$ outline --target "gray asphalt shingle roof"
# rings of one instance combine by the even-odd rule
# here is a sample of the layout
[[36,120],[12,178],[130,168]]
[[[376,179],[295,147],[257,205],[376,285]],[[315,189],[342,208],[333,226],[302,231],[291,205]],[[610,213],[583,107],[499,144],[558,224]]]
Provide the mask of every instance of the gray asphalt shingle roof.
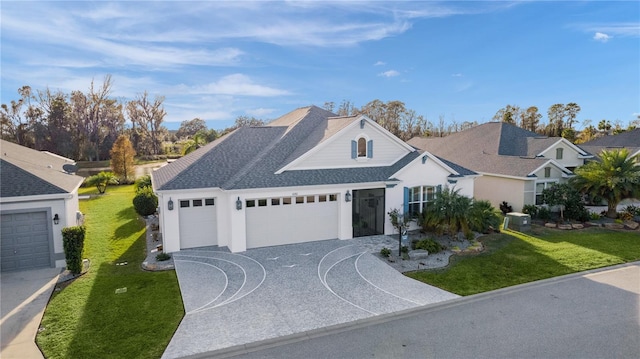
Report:
[[67,173],[63,169],[63,165],[75,163],[71,160],[48,153],[35,150],[6,141],[0,139],[0,198],[43,195],[72,193],[83,181],[82,177]]
[[632,155],[640,151],[640,128],[635,129],[630,131],[626,131],[616,135],[608,136],[603,136],[579,145],[581,148],[597,157],[603,150],[610,150],[620,148],[626,148],[629,152]]
[[491,122],[476,126],[470,129],[440,138],[415,137],[407,142],[411,145],[434,154],[440,158],[444,158],[472,171],[520,177],[526,177],[549,160],[545,158],[536,158],[537,155],[560,139],[541,136],[533,132],[522,129],[516,126],[498,122]]
[[357,117],[339,117],[332,113],[314,106],[294,110],[263,127],[247,127],[241,128],[186,156],[157,170],[152,175],[155,190],[170,190],[204,188],[240,189],[351,183],[363,183],[375,181],[384,181],[418,156],[418,151],[411,152],[391,166],[285,171],[277,175],[276,172],[353,122]]

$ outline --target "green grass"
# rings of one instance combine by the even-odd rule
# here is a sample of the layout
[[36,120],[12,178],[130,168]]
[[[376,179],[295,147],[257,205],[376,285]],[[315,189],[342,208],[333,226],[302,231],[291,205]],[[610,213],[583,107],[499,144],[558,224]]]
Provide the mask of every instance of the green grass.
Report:
[[614,231],[597,228],[592,228],[576,231],[565,231],[536,228],[531,235],[515,232],[508,232],[486,236],[481,239],[486,248],[483,253],[458,256],[454,256],[449,266],[443,269],[414,272],[406,274],[412,278],[433,285],[460,295],[469,295],[538,280],[622,263],[640,260],[640,233],[627,231]]
[[[41,324],[44,329],[35,339],[47,358],[160,358],[184,314],[179,288],[175,271],[153,272],[143,271],[140,266],[145,256],[145,235],[144,222],[138,218],[132,206],[133,186],[109,186],[105,195],[80,202],[81,211],[86,215],[87,234],[85,240],[84,258],[90,258],[91,264],[89,272],[71,282],[53,295],[47,307]],[[95,188],[81,188],[81,194],[97,194]],[[126,293],[116,294],[115,289],[127,287]],[[124,266],[114,265],[125,261],[129,264]]]

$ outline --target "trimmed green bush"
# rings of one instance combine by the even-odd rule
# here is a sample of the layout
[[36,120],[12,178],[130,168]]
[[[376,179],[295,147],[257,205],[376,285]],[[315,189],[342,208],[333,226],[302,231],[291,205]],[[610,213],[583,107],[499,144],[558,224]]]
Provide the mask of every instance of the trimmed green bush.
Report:
[[67,269],[74,274],[80,274],[83,266],[82,261],[82,256],[84,245],[85,232],[85,227],[81,226],[75,226],[71,227],[66,227],[62,229],[63,243]]
[[156,260],[159,261],[165,261],[170,259],[171,257],[171,255],[167,253],[163,252],[156,255]]
[[383,257],[388,258],[391,254],[391,250],[389,248],[385,247],[380,250],[380,255]]
[[424,238],[426,239],[419,240],[415,245],[415,249],[420,249],[428,251],[431,255],[433,253],[437,253],[443,250],[445,248],[441,244],[429,238]]
[[158,199],[150,187],[146,187],[138,191],[133,200],[133,205],[135,210],[138,214],[142,216],[146,216],[154,214],[158,205]]
[[538,213],[539,211],[537,206],[533,204],[527,204],[526,206],[525,204],[522,210],[522,213],[529,214],[533,220],[538,218]]

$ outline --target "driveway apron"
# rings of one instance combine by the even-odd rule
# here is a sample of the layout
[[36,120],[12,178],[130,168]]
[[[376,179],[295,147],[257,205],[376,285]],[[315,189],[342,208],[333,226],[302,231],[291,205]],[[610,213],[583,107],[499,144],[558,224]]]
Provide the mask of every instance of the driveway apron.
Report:
[[453,294],[406,277],[372,255],[355,241],[330,240],[292,245],[252,249],[240,254],[233,254],[218,248],[183,250],[173,255],[186,313],[162,358],[177,358],[307,331],[456,298]]
[[1,303],[0,305],[2,317],[0,322],[1,334],[1,348],[0,357],[4,359],[17,358],[44,358],[34,341],[45,309],[61,270],[60,268],[45,268],[25,271],[2,273],[0,280]]

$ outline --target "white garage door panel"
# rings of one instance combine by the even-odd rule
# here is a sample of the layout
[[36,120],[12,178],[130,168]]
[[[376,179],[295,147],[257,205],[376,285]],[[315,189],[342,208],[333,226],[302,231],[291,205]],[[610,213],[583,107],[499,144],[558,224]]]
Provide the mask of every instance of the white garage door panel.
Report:
[[247,240],[247,248],[253,248],[277,245],[306,242],[320,240],[333,239],[338,237],[338,205],[337,201],[306,203],[260,207],[252,207],[246,208]]
[[51,266],[51,253],[47,212],[40,212],[6,214],[2,214],[0,226],[1,228],[0,238],[1,242],[1,271],[19,270]]
[[217,245],[217,226],[216,205],[210,206],[202,206],[194,207],[192,206],[179,209],[180,223],[180,237],[181,249]]

